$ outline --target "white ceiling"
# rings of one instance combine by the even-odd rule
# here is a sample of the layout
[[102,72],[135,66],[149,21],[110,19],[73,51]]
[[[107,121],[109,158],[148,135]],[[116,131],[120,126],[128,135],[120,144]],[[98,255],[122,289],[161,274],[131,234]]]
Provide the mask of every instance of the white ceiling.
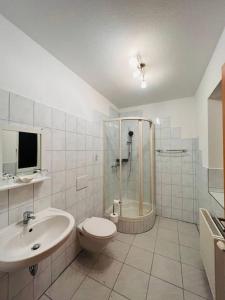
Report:
[[[190,96],[194,94],[218,40],[225,25],[225,0],[219,0],[70,0],[30,0],[4,1],[0,0],[0,12],[7,18],[81,77],[106,97],[119,107],[124,107]],[[148,71],[147,76],[148,86],[146,90],[141,89],[139,83],[132,77],[132,73],[128,63],[129,56],[138,51],[148,64]]]

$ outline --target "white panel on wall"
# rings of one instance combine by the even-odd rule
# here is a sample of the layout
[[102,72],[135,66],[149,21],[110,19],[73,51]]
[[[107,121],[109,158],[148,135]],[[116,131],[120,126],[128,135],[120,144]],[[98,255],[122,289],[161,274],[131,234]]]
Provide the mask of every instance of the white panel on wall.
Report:
[[87,187],[88,187],[88,175],[84,175],[82,176],[78,176],[76,179],[76,190],[78,191]]

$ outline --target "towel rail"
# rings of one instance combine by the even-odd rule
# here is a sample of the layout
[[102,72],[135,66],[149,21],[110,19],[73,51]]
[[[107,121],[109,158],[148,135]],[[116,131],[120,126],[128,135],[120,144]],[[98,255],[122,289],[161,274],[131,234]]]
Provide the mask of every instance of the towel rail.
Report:
[[156,152],[164,154],[164,153],[171,154],[186,153],[187,151],[187,149],[165,149],[167,150],[160,149],[156,149]]

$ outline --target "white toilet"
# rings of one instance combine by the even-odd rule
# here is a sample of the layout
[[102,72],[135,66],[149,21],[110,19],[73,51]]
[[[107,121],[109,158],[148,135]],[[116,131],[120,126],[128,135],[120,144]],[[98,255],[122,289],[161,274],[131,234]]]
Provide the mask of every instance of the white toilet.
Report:
[[107,244],[115,235],[117,231],[115,224],[111,221],[103,218],[95,217],[85,219],[82,223],[81,222],[78,226],[78,233],[80,244],[82,248],[88,250],[88,251],[97,252],[101,251]]

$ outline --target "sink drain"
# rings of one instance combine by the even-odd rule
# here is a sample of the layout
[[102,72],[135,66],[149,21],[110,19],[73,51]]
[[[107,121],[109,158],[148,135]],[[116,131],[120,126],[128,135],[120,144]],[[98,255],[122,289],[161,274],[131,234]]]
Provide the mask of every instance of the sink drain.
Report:
[[33,245],[31,249],[32,250],[36,250],[40,248],[41,244],[39,243],[37,243]]

